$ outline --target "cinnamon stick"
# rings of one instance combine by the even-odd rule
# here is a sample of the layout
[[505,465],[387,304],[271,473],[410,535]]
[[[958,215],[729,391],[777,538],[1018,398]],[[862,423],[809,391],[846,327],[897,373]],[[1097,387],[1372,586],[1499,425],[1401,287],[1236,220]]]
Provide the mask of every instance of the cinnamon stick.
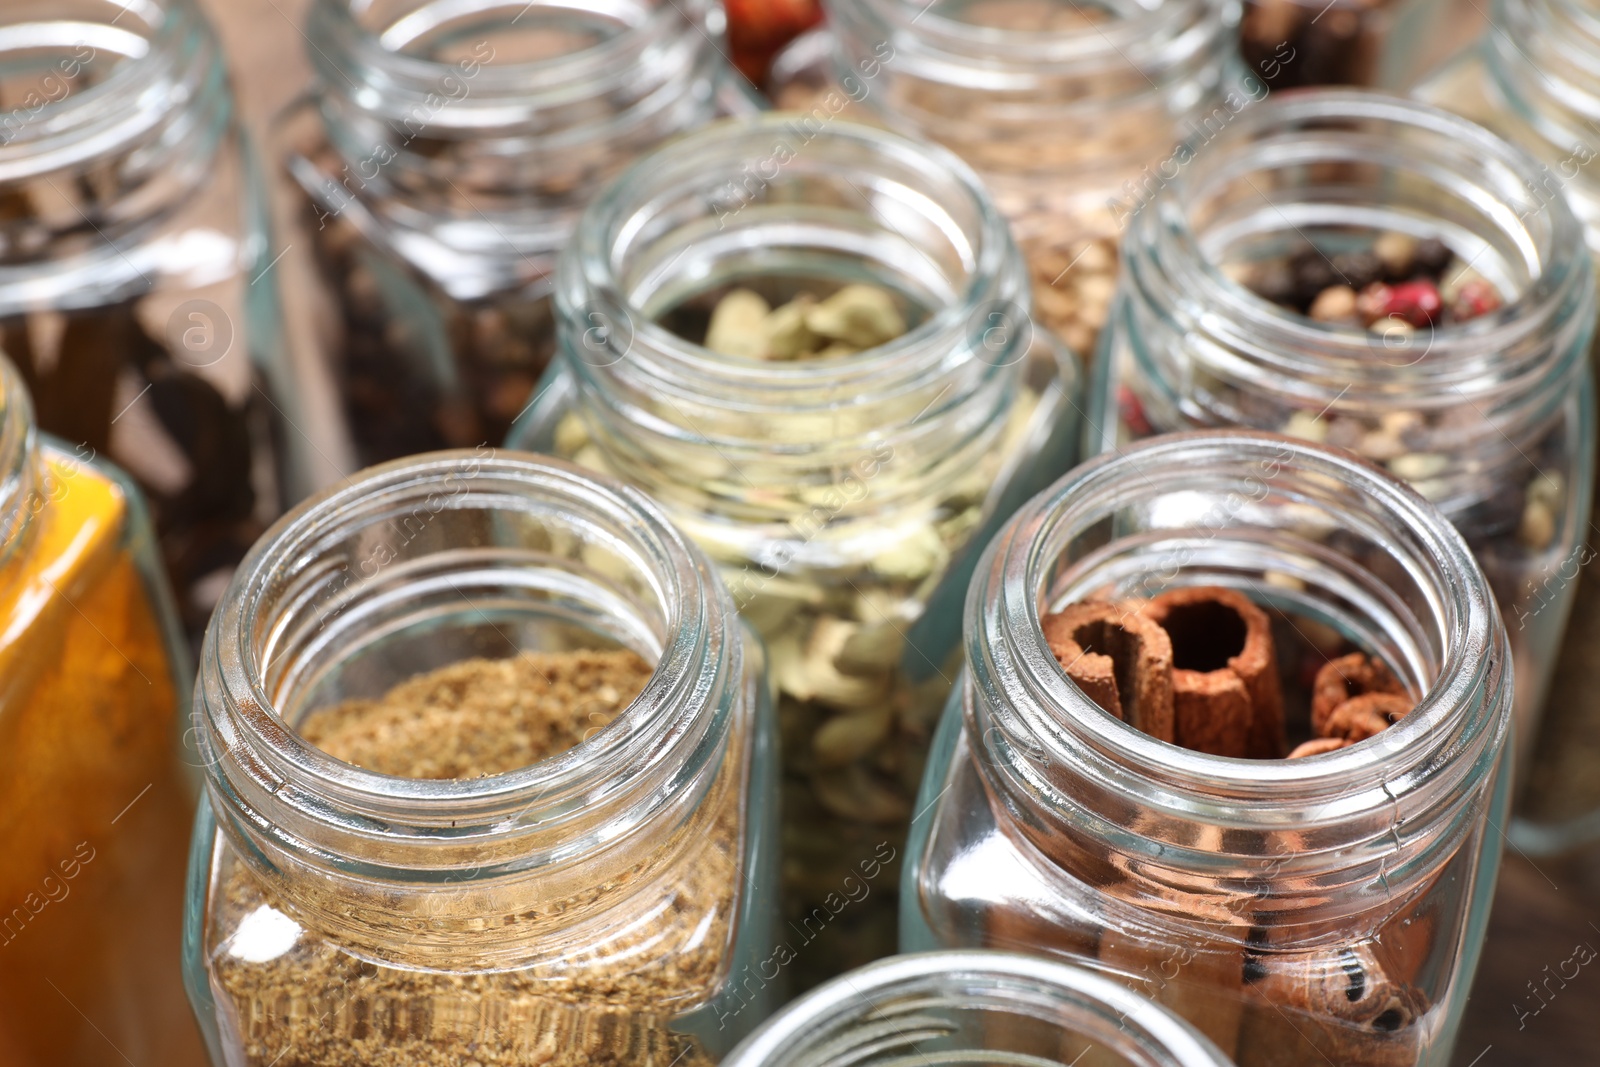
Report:
[[1334,710],[1352,698],[1372,693],[1406,696],[1405,688],[1382,661],[1371,658],[1360,652],[1353,652],[1329,661],[1319,669],[1314,679],[1311,709],[1311,726],[1314,735],[1320,737],[1332,736],[1327,727],[1327,720]]
[[1254,758],[1281,758],[1286,749],[1282,696],[1269,618],[1243,594],[1219,586],[1175,589],[1151,599],[1141,613],[1165,629],[1172,644],[1176,743],[1192,750],[1223,756]]
[[1102,709],[1149,735],[1168,742],[1174,741],[1173,649],[1165,630],[1138,612],[1137,606],[1085,601],[1042,620],[1046,642],[1069,677]]

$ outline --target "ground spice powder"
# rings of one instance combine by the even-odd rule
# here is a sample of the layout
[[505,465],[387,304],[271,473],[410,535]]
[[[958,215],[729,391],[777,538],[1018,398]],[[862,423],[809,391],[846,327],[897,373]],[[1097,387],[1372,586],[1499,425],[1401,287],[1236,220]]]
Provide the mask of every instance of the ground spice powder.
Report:
[[[738,775],[724,772],[706,803],[715,805],[706,831],[656,887],[618,899],[625,913],[606,924],[604,942],[514,971],[460,973],[392,968],[362,960],[297,922],[231,851],[224,855],[213,928],[227,938],[212,950],[214,979],[232,1002],[222,1013],[234,1019],[248,1064],[279,1067],[402,1067],[515,1064],[584,1067],[695,1067],[712,1062],[695,1042],[670,1030],[673,1015],[711,998],[721,983],[731,934],[740,852]],[[311,714],[301,726],[302,736],[342,760],[383,773],[416,778],[471,778],[502,773],[566,752],[612,721],[644,687],[652,667],[632,652],[615,650],[528,654],[505,660],[472,659],[408,679],[377,700],[351,700]],[[288,929],[293,945],[268,959],[236,935],[244,923]],[[590,899],[624,887],[597,885]],[[564,904],[552,901],[543,911],[558,915]]]
[[178,697],[161,626],[127,540],[128,502],[114,481],[67,456],[46,454],[45,477],[27,505],[33,517],[0,569],[0,856],[0,1062],[10,1067],[71,1067],[105,1063],[108,1041],[134,1063],[186,1065],[205,1062],[172,951],[181,935],[186,840],[193,809],[177,753]]

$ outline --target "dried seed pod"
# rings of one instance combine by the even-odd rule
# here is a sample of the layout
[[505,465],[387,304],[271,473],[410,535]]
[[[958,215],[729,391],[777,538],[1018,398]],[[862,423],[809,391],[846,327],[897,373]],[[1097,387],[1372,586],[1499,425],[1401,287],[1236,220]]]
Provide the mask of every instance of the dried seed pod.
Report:
[[1176,744],[1216,755],[1255,758],[1281,758],[1287,747],[1284,733],[1282,697],[1270,622],[1266,614],[1243,594],[1219,586],[1175,589],[1151,599],[1141,612],[1166,630],[1171,641]]
[[1172,647],[1166,631],[1139,613],[1136,606],[1093,602],[1073,605],[1042,620],[1044,636],[1053,654],[1071,679],[1104,710],[1149,735],[1168,742],[1174,741],[1174,710],[1172,676]]
[[789,303],[772,310],[764,319],[763,328],[765,335],[765,354],[767,358],[788,360],[806,356],[821,347],[821,338],[806,325],[806,314],[815,299],[808,294],[802,293]]
[[1311,725],[1313,734],[1319,737],[1329,737],[1328,721],[1334,710],[1351,699],[1369,693],[1377,693],[1406,696],[1405,688],[1382,661],[1357,651],[1326,662],[1317,673],[1312,689],[1311,708]]
[[834,768],[844,766],[867,756],[888,738],[894,723],[892,709],[887,702],[858,714],[840,714],[822,724],[812,737],[812,751],[819,768]]
[[766,322],[771,310],[765,299],[749,289],[735,289],[723,297],[713,310],[703,343],[704,347],[725,355],[753,359],[765,358],[766,352]]
[[805,310],[805,325],[816,334],[858,349],[872,348],[894,339],[906,333],[906,323],[889,292],[881,287],[853,283],[842,288],[826,299]]

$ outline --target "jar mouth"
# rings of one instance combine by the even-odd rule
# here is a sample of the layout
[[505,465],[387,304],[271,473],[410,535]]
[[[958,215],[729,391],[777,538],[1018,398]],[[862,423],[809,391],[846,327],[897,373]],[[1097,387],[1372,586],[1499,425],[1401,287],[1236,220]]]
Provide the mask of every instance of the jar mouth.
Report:
[[[188,0],[153,0],[135,5],[108,0],[77,0],[47,17],[17,13],[0,25],[0,57],[27,56],[34,68],[44,67],[28,85],[8,86],[7,99],[22,101],[0,116],[0,182],[14,182],[78,166],[140,140],[163,122],[176,97],[198,88],[199,71],[182,46],[201,19]],[[146,90],[164,79],[179,82],[166,94],[154,94]]]
[[[951,146],[986,172],[1057,172],[1062,165],[1117,173],[1169,149],[1183,121],[1211,109],[1224,87],[1224,71],[1235,62],[1233,41],[1241,11],[1237,0],[1165,0],[1148,6],[1122,0],[1072,6],[1072,23],[1009,28],[983,16],[982,4],[952,0],[931,4],[910,0],[829,0],[830,24],[840,40],[839,73],[842,84],[860,83],[876,57],[890,73],[882,90],[872,88],[866,102],[898,121],[912,121],[925,136]],[[1080,140],[1093,146],[1092,161],[1061,153],[1063,144]],[[1013,139],[1028,143],[1034,159],[1014,150]],[[892,60],[880,54],[884,46],[892,47]],[[1091,22],[1085,11],[1106,16]]]
[[[579,375],[751,414],[833,410],[926,391],[934,414],[969,396],[977,383],[1013,377],[1031,335],[1025,274],[1007,229],[972,169],[941,148],[837,119],[812,129],[807,116],[777,113],[746,120],[727,120],[681,139],[639,162],[590,206],[561,268],[556,294],[566,349]],[[679,299],[714,285],[781,270],[810,275],[851,275],[904,293],[927,314],[895,340],[849,355],[826,359],[762,360],[725,355],[691,342],[655,320]],[[992,311],[1017,328],[1000,348],[985,347]]]
[[[421,870],[469,867],[481,875],[560,861],[684,802],[714,769],[739,688],[742,654],[733,608],[701,556],[643,494],[554,460],[482,449],[412,457],[376,467],[299,505],[269,530],[242,563],[208,630],[197,694],[218,813],[294,852],[351,857],[406,878]],[[583,638],[604,638],[658,662],[642,693],[610,723],[574,749],[516,770],[475,780],[395,778],[343,762],[300,737],[295,726],[316,697],[343,688],[343,696],[380,697],[392,682],[431,667],[460,660],[462,647],[480,647],[486,634],[500,654],[591,647]],[[381,862],[365,853],[381,847]]]
[[[541,0],[531,3],[507,0],[394,0],[370,4],[346,0],[316,0],[310,11],[308,30],[314,39],[331,41],[331,55],[313,46],[310,55],[325,85],[342,93],[349,84],[339,61],[350,63],[360,83],[351,99],[362,110],[394,119],[414,118],[422,106],[429,130],[489,131],[514,126],[543,125],[529,118],[537,111],[562,108],[624,88],[636,96],[640,55],[693,25],[695,49],[714,47],[726,30],[723,8],[706,0]],[[442,80],[462,81],[462,63],[471,63],[470,91],[457,95]],[[449,106],[436,105],[441,94],[449,98]]]
[[[1005,788],[1045,797],[1065,818],[1082,819],[1088,833],[1125,834],[1113,814],[1091,812],[1060,790],[1051,769],[1067,768],[1082,784],[1139,800],[1141,848],[1162,850],[1157,822],[1267,832],[1348,826],[1375,819],[1387,826],[1401,803],[1436,812],[1470,804],[1478,786],[1489,778],[1508,727],[1510,671],[1488,586],[1459,533],[1417,493],[1361,459],[1288,437],[1240,430],[1166,435],[1089,461],[1024,508],[991,547],[969,595],[965,626],[976,704],[967,711],[987,768]],[[1110,588],[1114,600],[1187,585],[1229,585],[1261,604],[1294,612],[1350,634],[1390,664],[1420,699],[1415,709],[1375,737],[1334,752],[1303,759],[1254,760],[1208,755],[1156,740],[1102,710],[1062,671],[1043,636],[1042,615]],[[1192,838],[1165,841],[1164,863],[1194,847]],[[1298,580],[1301,593],[1259,579],[1272,570]]]
[[[1298,403],[1437,406],[1440,396],[1478,398],[1512,389],[1545,401],[1567,392],[1585,357],[1573,306],[1590,287],[1591,270],[1581,231],[1565,201],[1538,196],[1539,164],[1482,127],[1437,109],[1370,90],[1289,90],[1241,112],[1218,134],[1189,145],[1189,166],[1161,185],[1127,243],[1127,283],[1134,302],[1199,332],[1190,355],[1229,374],[1263,374],[1259,387],[1291,395]],[[1395,231],[1419,238],[1436,236],[1507,296],[1500,308],[1463,323],[1392,336],[1321,323],[1258,296],[1226,273],[1220,262],[1243,248],[1265,248],[1321,228]]]
[[[961,0],[934,0],[933,4],[909,0],[857,0],[860,6],[871,10],[883,23],[903,30],[915,26],[919,41],[947,54],[972,60],[1003,58],[1007,67],[1042,74],[1069,62],[1081,76],[1131,67],[1157,74],[1186,56],[1186,34],[1201,17],[1216,15],[1231,5],[1195,0],[1164,0],[1154,6],[1118,0],[1073,5],[1076,24],[1008,27],[970,17],[972,10],[983,6]],[[1006,78],[994,74],[994,87],[1004,87]]]
[[[1600,108],[1595,102],[1600,85],[1592,58],[1600,48],[1600,15],[1571,0],[1496,0],[1482,47],[1491,81],[1514,112],[1516,120],[1541,138],[1552,155],[1565,156],[1582,164],[1573,178],[1580,183],[1592,184],[1577,149],[1589,146],[1595,120],[1600,119]],[[1546,183],[1542,174],[1540,187],[1553,197],[1559,194]]]
[[803,996],[781,1012],[725,1060],[727,1067],[836,1067],[905,1063],[927,1040],[939,1041],[938,1062],[956,1067],[979,1067],[995,1062],[992,1053],[1006,1054],[1006,1062],[1044,1066],[1047,1061],[1028,1054],[1070,1036],[1085,1037],[1132,1067],[1223,1067],[1227,1062],[1213,1045],[1182,1019],[1108,978],[1052,960],[992,951],[951,951],[903,955],[864,966]]

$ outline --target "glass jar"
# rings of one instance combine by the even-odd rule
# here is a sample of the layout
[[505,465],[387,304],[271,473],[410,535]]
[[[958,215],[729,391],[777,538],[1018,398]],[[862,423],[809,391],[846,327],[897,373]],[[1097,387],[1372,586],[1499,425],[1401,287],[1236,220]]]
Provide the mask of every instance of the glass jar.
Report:
[[1595,125],[1600,119],[1600,25],[1591,9],[1579,0],[1491,0],[1486,28],[1479,40],[1416,89],[1417,98],[1472,119],[1523,148],[1541,164],[1530,176],[1530,193],[1545,201],[1564,196],[1584,225],[1590,248],[1600,253],[1600,179],[1589,166],[1600,152]]
[[187,1009],[172,947],[180,936],[182,863],[191,792],[182,770],[178,742],[187,663],[146,514],[136,487],[87,448],[40,435],[18,371],[0,357],[0,635],[0,922],[0,1059],[12,1067],[83,1067],[105,1063],[108,1042],[135,1062],[189,1065],[203,1063],[203,1052]]
[[1232,1067],[1213,1045],[1183,1020],[1112,981],[1081,968],[1029,956],[986,951],[954,951],[894,957],[852,972],[796,1001],[760,1029],[724,1061],[724,1067],[926,1067],[987,1067],[999,1060],[1036,1067],[1069,1067],[1082,1061],[1104,1067]]
[[1059,4],[1038,0],[829,0],[827,29],[800,38],[773,68],[774,91],[780,106],[808,112],[812,123],[825,123],[847,107],[909,137],[944,144],[978,170],[1010,224],[1032,271],[1035,315],[1083,359],[1092,355],[1115,285],[1117,236],[1127,218],[1180,164],[1174,149],[1190,136],[1214,136],[1274,87],[1293,50],[1271,57],[1252,77],[1239,68],[1236,52],[1239,7],[1231,0],[1161,0],[1143,5]]
[[335,396],[325,415],[340,427],[341,444],[326,453],[343,470],[434,449],[500,442],[529,399],[554,347],[549,274],[583,204],[604,181],[653,145],[729,111],[755,109],[721,51],[725,15],[715,0],[508,4],[483,0],[441,6],[432,0],[313,0],[306,29],[316,86],[275,122],[274,146],[296,188],[286,191],[283,214],[301,238],[303,277],[289,311],[309,396]]
[[[1282,431],[1351,448],[1407,479],[1453,521],[1471,546],[1496,595],[1516,657],[1518,760],[1530,753],[1582,562],[1595,446],[1594,386],[1586,355],[1595,320],[1594,275],[1577,225],[1561,200],[1542,200],[1526,183],[1538,170],[1532,160],[1480,127],[1426,107],[1386,96],[1345,90],[1312,92],[1263,104],[1205,150],[1129,227],[1123,276],[1090,405],[1092,452],[1145,434],[1208,426],[1241,426]],[[1504,295],[1500,308],[1459,324],[1414,328],[1396,314],[1368,328],[1315,320],[1270,302],[1233,279],[1308,241],[1332,263],[1346,249],[1364,249],[1376,232],[1438,239]]]
[[[776,993],[742,972],[766,957],[773,941],[776,757],[761,649],[739,622],[724,588],[703,558],[639,492],[563,464],[486,448],[396,460],[301,504],[252,550],[209,630],[196,698],[208,776],[192,853],[184,956],[191,995],[217,1064],[706,1064],[762,1019]],[[564,697],[566,661],[530,659],[548,688],[537,700],[572,700],[582,740],[557,754],[502,772],[453,776],[362,759],[359,766],[304,735],[328,707],[364,713],[352,700],[395,701],[395,681],[470,688],[476,676],[459,672],[508,667],[530,655],[636,654],[654,666],[638,695],[612,719],[598,715],[602,700],[616,709],[617,692]],[[448,755],[501,739],[509,732],[464,721],[423,732],[416,744]]]
[[[1595,122],[1600,121],[1600,23],[1589,8],[1572,0],[1496,0],[1489,10],[1489,26],[1478,43],[1419,88],[1418,97],[1483,124],[1524,149],[1539,163],[1529,177],[1529,195],[1543,202],[1566,201],[1581,222],[1591,255],[1600,255],[1600,182],[1592,165],[1600,151]],[[1600,759],[1600,719],[1591,696],[1600,680],[1600,581],[1588,565],[1598,551],[1580,528],[1580,549],[1544,586],[1571,590],[1571,617],[1554,663],[1554,676],[1541,729],[1528,754],[1531,764],[1510,836],[1519,848],[1534,855],[1550,854],[1600,839],[1600,780],[1592,771]]]
[[1450,6],[1437,0],[1334,0],[1330,4],[1310,0],[1245,0],[1239,41],[1242,58],[1253,70],[1289,51],[1294,57],[1284,63],[1286,75],[1273,86],[1280,89],[1319,85],[1360,86],[1398,90],[1411,86],[1440,59],[1439,44],[1450,36],[1442,17]]
[[[511,440],[513,446],[565,454],[647,491],[720,566],[742,614],[767,640],[777,686],[785,765],[785,915],[816,942],[790,969],[803,986],[893,951],[893,879],[929,737],[953,675],[958,607],[979,546],[1018,504],[1069,467],[1076,449],[1078,378],[1070,357],[1029,321],[1026,269],[974,173],[944,150],[841,121],[816,131],[775,116],[714,126],[649,155],[592,204],[559,271],[556,300],[562,358]],[[835,359],[764,360],[724,355],[701,346],[708,307],[736,288],[755,288],[777,305],[807,292],[820,299],[862,282],[891,295],[910,330],[885,344]],[[836,907],[842,887],[869,861],[887,871],[864,900]]]
[[[1068,957],[1118,978],[1188,1019],[1239,1064],[1446,1065],[1478,956],[1497,869],[1509,772],[1513,664],[1488,586],[1462,538],[1436,510],[1384,473],[1347,453],[1276,435],[1213,431],[1160,437],[1090,461],[1022,509],[985,554],[966,606],[967,675],[940,728],[908,850],[901,947],[1008,947]],[[1106,713],[1069,679],[1044,637],[1042,618],[1085,599],[1136,599],[1199,586],[1223,586],[1255,602],[1276,634],[1288,739],[1296,743],[1309,727],[1303,667],[1352,645],[1385,662],[1417,705],[1380,734],[1334,752],[1287,760],[1215,756],[1161,741]]]
[[[117,462],[137,479],[152,507],[159,545],[184,623],[196,642],[235,564],[300,484],[307,450],[278,417],[298,421],[270,367],[278,336],[276,278],[270,273],[263,193],[234,110],[220,44],[192,1],[61,0],[49,5],[10,5],[0,19],[0,93],[10,110],[0,112],[0,344],[29,385],[40,427]],[[284,445],[285,464],[274,461],[276,443]]]

